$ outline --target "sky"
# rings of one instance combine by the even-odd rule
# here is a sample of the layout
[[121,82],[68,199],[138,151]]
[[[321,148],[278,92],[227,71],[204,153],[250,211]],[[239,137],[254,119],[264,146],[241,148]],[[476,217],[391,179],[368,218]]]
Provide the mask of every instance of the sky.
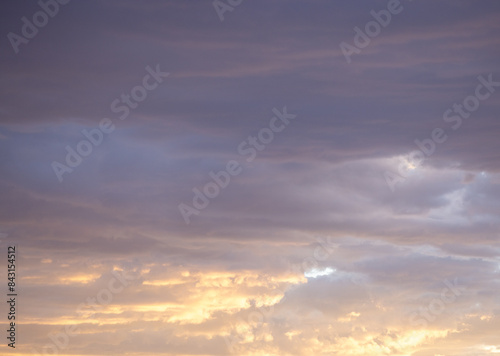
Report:
[[[355,1],[319,0],[86,0],[2,1],[0,17],[0,230],[2,294],[2,355],[141,356],[235,355],[240,356],[379,356],[483,356],[500,354],[500,120],[500,2],[493,0],[359,0]],[[7,251],[15,245],[15,320],[8,320]]]

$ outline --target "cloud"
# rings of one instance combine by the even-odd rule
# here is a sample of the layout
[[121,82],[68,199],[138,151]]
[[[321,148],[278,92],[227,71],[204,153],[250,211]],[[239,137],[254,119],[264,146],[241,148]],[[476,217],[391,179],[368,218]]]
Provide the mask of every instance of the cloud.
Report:
[[[25,354],[61,342],[60,354],[207,355],[263,355],[489,355],[498,352],[500,265],[499,225],[498,92],[493,93],[456,131],[443,119],[444,112],[475,92],[480,74],[498,79],[499,2],[487,1],[402,2],[405,9],[348,65],[338,44],[354,39],[354,28],[371,20],[370,11],[386,8],[387,1],[365,1],[345,3],[271,0],[244,1],[221,23],[210,1],[114,1],[70,2],[15,55],[5,35],[0,60],[0,156],[0,228],[4,244],[17,244],[23,324],[19,331]],[[192,200],[194,187],[202,188],[230,160],[239,160],[244,170],[186,227],[177,205]],[[145,66],[158,64],[172,75],[123,121],[111,110],[110,103],[142,81]],[[75,147],[84,137],[80,131],[96,128],[106,116],[117,126],[60,184],[50,163],[66,161],[66,146]],[[238,144],[268,125],[274,108],[285,107],[298,118],[250,163],[238,153]],[[429,139],[434,128],[442,128],[450,137],[419,165],[413,166],[392,193],[383,174],[407,166],[416,140]],[[23,16],[31,17],[40,8],[36,1],[6,4],[0,15],[0,33],[21,32]],[[439,304],[443,288],[456,279],[465,291],[428,320],[419,313]],[[108,303],[91,302],[105,296],[117,271],[132,273],[136,277]],[[78,334],[64,336],[66,326],[78,325]],[[4,345],[1,354],[13,353]]]

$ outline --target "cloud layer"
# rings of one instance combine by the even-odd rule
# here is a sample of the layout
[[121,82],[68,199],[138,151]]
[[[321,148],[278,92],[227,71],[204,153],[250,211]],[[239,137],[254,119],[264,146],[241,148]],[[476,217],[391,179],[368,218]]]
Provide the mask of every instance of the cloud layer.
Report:
[[[500,5],[497,1],[401,1],[402,10],[348,64],[339,44],[354,44],[355,27],[363,28],[373,17],[369,12],[387,9],[388,1],[243,1],[220,20],[211,1],[88,1],[59,3],[57,13],[26,43],[20,43],[16,54],[7,34],[23,35],[23,16],[30,21],[41,8],[37,2],[5,3],[1,12],[0,97],[0,220],[1,246],[18,245],[19,325],[16,350],[0,344],[1,353],[24,355],[57,351],[59,355],[359,355],[466,356],[498,354],[500,271],[500,186],[499,131],[500,87],[484,85],[479,76],[499,83]],[[186,224],[178,205],[193,205],[193,194],[214,180],[209,173],[226,170],[229,161],[237,161],[243,170]],[[79,142],[90,139],[82,133],[98,129],[105,118],[114,126],[78,165],[69,167],[67,146],[78,152]],[[262,132],[284,107],[295,118],[265,145]],[[140,96],[148,66],[170,74],[142,100]],[[412,151],[425,150],[414,141],[429,143],[438,127],[447,138],[417,162]],[[240,143],[257,139],[255,160],[241,153]],[[52,162],[72,168],[59,181]],[[462,115],[481,84],[479,105]],[[122,120],[113,103],[116,99],[130,111]],[[448,109],[458,118],[446,120]]]

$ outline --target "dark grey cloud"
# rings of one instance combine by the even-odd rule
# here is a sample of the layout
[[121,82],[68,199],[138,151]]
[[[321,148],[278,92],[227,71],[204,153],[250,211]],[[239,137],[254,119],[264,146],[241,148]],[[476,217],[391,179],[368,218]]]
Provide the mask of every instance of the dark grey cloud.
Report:
[[[500,2],[492,1],[400,1],[404,9],[348,64],[339,43],[353,43],[355,26],[362,28],[373,18],[369,11],[386,9],[388,1],[244,1],[220,21],[211,1],[72,1],[59,7],[59,13],[15,54],[8,37],[10,31],[20,35],[23,15],[29,19],[41,8],[36,1],[4,2],[0,14],[0,216],[0,230],[19,245],[25,346],[39,350],[67,325],[77,322],[82,332],[70,340],[67,352],[84,355],[139,353],[166,355],[228,355],[227,337],[243,337],[234,346],[238,355],[272,354],[289,355],[334,354],[488,355],[500,351],[497,339],[500,248],[498,240],[500,191],[498,145],[500,92],[496,89],[456,130],[442,115],[475,93],[481,75],[500,82],[498,59]],[[243,169],[187,226],[177,206],[181,203],[192,204],[193,188],[201,189],[211,180],[209,173],[224,170],[229,160],[237,160]],[[66,165],[66,146],[75,149],[85,137],[81,131],[96,129],[103,118],[109,118],[116,127],[60,183],[51,165],[55,161]],[[250,162],[238,152],[238,145],[268,126],[276,108],[285,108],[297,117]],[[171,73],[122,121],[110,104],[141,84],[149,66]],[[467,290],[423,328],[411,323],[410,315],[439,297],[444,281],[457,278]],[[77,312],[77,306],[106,289],[114,271],[132,271],[138,278],[90,317]],[[448,138],[416,167],[407,158],[419,146],[414,141],[430,139],[435,128],[443,129]],[[275,307],[260,326],[244,325],[251,313],[259,313],[262,305]],[[398,172],[401,166],[406,171],[393,193],[384,178],[384,171]],[[329,236],[330,246],[324,259],[317,259],[318,236]],[[303,276],[313,268],[333,273],[315,278]]]

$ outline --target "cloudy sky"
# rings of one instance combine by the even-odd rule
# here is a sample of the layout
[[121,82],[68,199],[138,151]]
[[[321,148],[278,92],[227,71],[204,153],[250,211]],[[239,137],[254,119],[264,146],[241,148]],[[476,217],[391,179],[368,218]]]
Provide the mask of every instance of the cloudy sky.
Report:
[[[16,348],[9,347],[4,330],[0,354],[86,356],[327,355],[486,356],[500,353],[500,118],[500,2],[493,0],[374,0],[370,1],[302,0],[75,0],[3,1],[0,13],[0,248],[2,252],[2,280],[7,281],[7,246],[17,246]],[[7,304],[3,302],[1,326],[7,328]]]

